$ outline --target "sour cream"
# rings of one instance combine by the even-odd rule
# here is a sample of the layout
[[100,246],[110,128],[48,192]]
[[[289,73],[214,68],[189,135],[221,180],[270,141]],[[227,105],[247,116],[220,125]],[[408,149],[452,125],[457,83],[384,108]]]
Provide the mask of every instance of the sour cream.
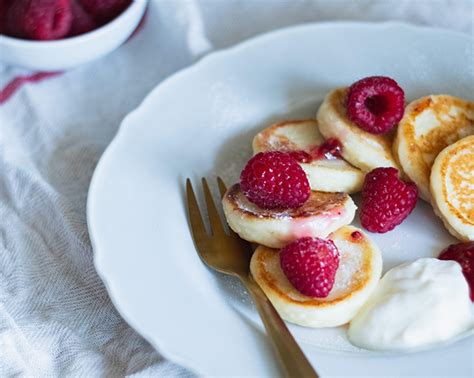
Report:
[[469,287],[459,264],[453,261],[444,261],[434,258],[423,258],[394,268],[387,272],[381,280],[374,293],[351,322],[348,331],[349,340],[354,344],[363,348],[375,350],[401,350],[413,348],[448,340],[473,327],[474,323],[474,316],[473,307],[469,295]]

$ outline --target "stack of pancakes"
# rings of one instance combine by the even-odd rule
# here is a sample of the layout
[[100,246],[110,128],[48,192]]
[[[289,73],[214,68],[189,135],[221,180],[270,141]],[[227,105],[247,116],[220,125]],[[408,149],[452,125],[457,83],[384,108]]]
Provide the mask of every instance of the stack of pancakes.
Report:
[[404,172],[417,186],[421,197],[432,204],[436,214],[441,218],[451,234],[462,241],[474,240],[474,136],[474,103],[446,95],[432,95],[414,101],[407,106],[404,116],[398,127],[393,149],[394,153]]
[[[348,193],[355,193],[361,190],[365,174],[378,167],[395,167],[417,185],[421,198],[432,203],[436,213],[442,218],[448,230],[460,240],[474,240],[474,103],[445,95],[434,95],[415,100],[406,107],[404,116],[395,132],[382,135],[375,135],[362,130],[348,118],[345,103],[348,87],[331,91],[319,108],[316,119],[284,121],[270,126],[256,135],[253,141],[254,153],[269,151],[305,152],[311,155],[328,139],[338,140],[342,147],[339,156],[299,162],[307,175],[312,191],[310,198],[300,209],[263,210],[251,202],[243,195],[239,183],[230,187],[223,199],[224,212],[230,227],[244,239],[259,245],[254,254],[251,264],[251,274],[266,293],[283,318],[297,324],[313,327],[337,326],[349,322],[372,293],[382,273],[382,257],[378,248],[363,231],[349,225],[355,216],[356,206]],[[341,258],[333,289],[327,298],[312,298],[299,293],[285,277],[279,263],[279,248],[299,238],[308,236],[332,239],[339,250]]]

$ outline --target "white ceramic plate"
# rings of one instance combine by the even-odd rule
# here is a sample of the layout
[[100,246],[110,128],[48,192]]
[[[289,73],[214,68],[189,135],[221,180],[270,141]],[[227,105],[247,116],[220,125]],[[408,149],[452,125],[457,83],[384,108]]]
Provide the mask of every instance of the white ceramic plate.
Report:
[[[254,134],[269,123],[286,118],[314,116],[320,102],[328,91],[368,75],[387,75],[396,79],[404,89],[409,100],[429,94],[444,93],[472,99],[474,78],[473,65],[473,40],[466,36],[446,31],[397,24],[333,23],[301,26],[271,33],[251,40],[231,49],[211,55],[162,83],[149,95],[140,107],[125,119],[119,133],[100,161],[91,184],[88,205],[88,224],[95,252],[96,267],[107,286],[111,297],[124,318],[166,356],[203,375],[276,375],[274,361],[262,332],[262,327],[245,292],[238,282],[209,271],[199,260],[189,233],[183,193],[185,178],[223,176],[229,185],[238,179],[239,172],[251,153],[250,143]],[[353,348],[344,337],[344,328],[313,330],[290,326],[311,360],[322,375],[461,375],[472,376],[473,337],[466,337],[452,344],[422,352],[398,355],[369,352]],[[436,256],[442,248],[453,241],[427,204],[420,202],[413,214],[392,233],[372,236],[383,251],[385,270],[403,262],[425,256]]]

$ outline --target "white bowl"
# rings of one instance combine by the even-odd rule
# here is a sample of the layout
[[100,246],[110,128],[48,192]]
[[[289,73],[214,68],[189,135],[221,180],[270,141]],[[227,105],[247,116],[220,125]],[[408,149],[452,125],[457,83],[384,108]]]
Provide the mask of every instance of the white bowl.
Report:
[[100,28],[78,36],[51,41],[36,41],[20,39],[2,35],[0,37],[0,62],[39,71],[51,71],[62,70],[74,67],[101,57],[112,51],[125,42],[137,27],[144,14],[148,0],[134,0],[126,10],[116,18]]

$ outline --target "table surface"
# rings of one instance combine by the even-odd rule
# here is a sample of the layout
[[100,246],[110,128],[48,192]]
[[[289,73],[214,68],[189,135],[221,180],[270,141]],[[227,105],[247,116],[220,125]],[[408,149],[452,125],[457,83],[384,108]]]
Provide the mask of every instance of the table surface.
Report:
[[275,29],[300,23],[339,20],[379,21],[396,20],[452,29],[473,35],[474,2],[470,0],[389,0],[369,1],[331,0],[317,1],[273,0],[187,0],[151,0],[145,21],[139,31],[123,46],[105,58],[70,71],[54,75],[27,72],[19,68],[0,66],[0,376],[23,375],[109,375],[184,376],[192,373],[166,360],[124,322],[114,308],[93,266],[92,251],[86,227],[86,200],[88,187],[95,165],[115,134],[124,116],[139,105],[148,92],[170,74],[193,63],[205,54],[230,46],[252,36]]

